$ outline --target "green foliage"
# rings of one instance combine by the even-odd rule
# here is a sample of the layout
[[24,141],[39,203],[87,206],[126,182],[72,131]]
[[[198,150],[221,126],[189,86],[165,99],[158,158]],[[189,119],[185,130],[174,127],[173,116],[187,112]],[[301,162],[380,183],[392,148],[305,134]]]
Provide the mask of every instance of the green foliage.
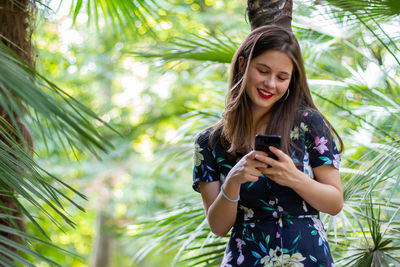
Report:
[[[211,233],[205,219],[200,196],[190,194],[192,145],[195,134],[219,120],[224,107],[230,58],[249,29],[244,17],[246,1],[211,0],[159,1],[75,1],[71,4],[69,17],[59,17],[55,20],[50,16],[39,22],[35,37],[39,51],[38,71],[41,75],[22,65],[8,52],[0,51],[0,88],[5,82],[12,90],[1,103],[12,108],[20,103],[9,96],[16,94],[24,103],[23,108],[16,110],[34,130],[36,160],[32,161],[26,151],[15,151],[24,172],[11,173],[7,162],[18,163],[4,152],[0,159],[0,169],[7,175],[5,181],[17,189],[14,198],[29,219],[27,234],[8,228],[3,230],[18,234],[29,243],[28,248],[3,240],[0,244],[15,245],[21,254],[11,254],[20,264],[43,265],[57,263],[62,266],[88,266],[96,255],[96,237],[110,237],[110,264],[114,266],[159,266],[169,261],[184,266],[214,266],[220,263],[227,238],[218,238]],[[396,265],[399,260],[399,150],[400,115],[399,52],[395,37],[398,32],[397,1],[295,1],[294,16],[294,31],[300,40],[307,66],[309,81],[316,102],[345,140],[342,170],[345,205],[342,213],[334,217],[324,215],[332,250],[338,263],[346,265],[377,266]],[[101,215],[107,219],[103,228],[95,226]],[[38,237],[51,236],[51,241],[43,241]],[[107,154],[101,151],[109,149],[112,142],[114,149]],[[2,131],[14,125],[1,124]],[[4,256],[1,263],[12,265]],[[94,112],[80,104],[75,99],[90,107]],[[61,253],[57,246],[69,251]]]
[[[110,25],[115,33],[130,34],[138,34],[142,25],[146,31],[151,31],[154,22],[158,19],[158,12],[162,12],[157,1],[151,0],[140,0],[136,1],[122,0],[117,1],[109,0],[90,0],[85,2],[86,11],[90,19],[93,19],[95,25],[99,30],[100,26],[100,19],[103,19],[108,30],[110,30]],[[78,15],[82,12],[84,1],[80,0],[72,1],[71,10],[74,24],[75,23]]]
[[330,5],[340,8],[337,10],[333,10],[340,15],[344,17],[348,18],[345,13],[355,14],[356,16],[368,19],[384,18],[386,19],[400,14],[400,3],[395,0],[349,0],[326,0]]
[[[366,222],[368,229],[362,230],[363,236],[360,241],[362,242],[353,242],[347,245],[344,245],[342,248],[352,252],[349,256],[344,256],[338,263],[344,265],[351,264],[355,266],[391,266],[399,264],[400,248],[394,244],[394,240],[399,237],[394,234],[387,232],[387,230],[399,222],[398,217],[396,220],[399,210],[398,205],[392,207],[393,213],[390,219],[382,218],[382,205],[379,201],[373,201],[372,197],[370,196],[362,207],[361,210]],[[346,251],[341,251],[345,255]],[[384,223],[385,225],[385,229],[383,229]],[[387,210],[388,206],[384,209]]]
[[[3,119],[1,120],[0,133],[2,141],[0,145],[1,151],[0,156],[1,194],[10,198],[27,218],[37,227],[44,237],[49,238],[42,227],[27,208],[27,203],[41,212],[51,221],[62,229],[64,222],[73,228],[75,224],[69,217],[62,202],[66,201],[83,211],[83,208],[69,197],[65,192],[69,191],[84,199],[85,196],[60,179],[49,173],[32,158],[29,146],[25,141],[21,147],[18,140],[25,140],[19,126],[19,122],[14,116],[21,118],[24,123],[36,124],[42,136],[46,138],[57,135],[59,144],[64,146],[65,142],[73,151],[80,150],[92,151],[95,155],[97,150],[105,151],[111,147],[111,143],[104,139],[90,120],[101,120],[89,109],[73,98],[43,76],[24,63],[8,48],[1,43],[0,48],[0,86],[2,90],[1,106],[11,117],[10,123]],[[3,227],[2,231],[18,237],[22,240],[25,246],[2,237],[1,243],[20,251],[53,264],[57,264],[47,259],[35,251],[28,241],[37,239],[18,230],[15,220],[20,220],[11,215],[15,210],[7,211],[6,203],[0,203],[3,218],[8,219],[12,227]],[[30,265],[25,259],[2,244],[2,248],[14,260],[23,264]],[[51,247],[51,243],[38,240]],[[50,214],[52,210],[56,214]]]
[[171,45],[176,46],[173,48],[164,48],[157,53],[153,52],[145,53],[147,52],[133,52],[133,54],[144,58],[159,58],[166,62],[181,60],[188,60],[209,61],[219,63],[230,63],[234,53],[239,45],[238,43],[234,42],[227,36],[223,39],[219,39],[218,37],[209,35],[204,37],[195,35],[190,39],[182,39],[175,42],[169,42],[164,46],[160,47],[167,47]]

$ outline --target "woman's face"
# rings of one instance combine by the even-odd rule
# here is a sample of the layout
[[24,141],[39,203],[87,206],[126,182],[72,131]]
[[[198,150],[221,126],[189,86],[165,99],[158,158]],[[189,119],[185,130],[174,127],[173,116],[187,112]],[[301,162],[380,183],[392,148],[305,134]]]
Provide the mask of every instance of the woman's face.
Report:
[[[290,83],[293,67],[292,61],[285,53],[275,50],[268,50],[250,61],[249,69],[248,70],[247,82],[245,90],[252,103],[252,113],[264,114],[269,111],[274,104],[285,95]],[[238,60],[243,62],[243,57]]]

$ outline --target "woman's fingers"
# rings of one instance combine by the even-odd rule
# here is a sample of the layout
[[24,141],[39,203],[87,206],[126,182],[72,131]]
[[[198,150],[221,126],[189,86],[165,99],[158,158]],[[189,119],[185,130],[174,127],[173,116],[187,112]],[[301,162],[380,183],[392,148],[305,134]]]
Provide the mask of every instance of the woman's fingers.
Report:
[[265,166],[263,163],[258,161],[254,159],[249,159],[243,163],[243,168],[245,173],[250,175],[251,176],[257,176],[257,177],[261,175],[261,171],[258,169]]
[[231,179],[236,182],[240,184],[251,181],[253,182],[257,181],[259,177],[262,173],[258,168],[264,167],[266,165],[261,162],[255,159],[256,155],[255,151],[253,151],[249,153],[238,162],[237,163],[231,170],[228,174],[228,179]]
[[275,147],[271,146],[269,148],[271,152],[277,156],[278,158],[278,160],[276,160],[270,157],[269,158],[267,154],[256,154],[255,157],[257,160],[262,162],[268,165],[273,166],[278,166],[280,162],[281,163],[284,163],[292,160],[291,159],[289,156],[279,149]]
[[259,169],[255,168],[251,168],[252,169],[249,169],[248,173],[250,174],[248,175],[259,177],[262,173]]
[[[243,157],[232,170],[231,177],[233,179],[240,183],[249,182],[256,182],[262,174],[269,176],[275,180],[283,174],[287,161],[288,156],[280,150],[270,146],[271,151],[278,156],[279,161],[273,159],[269,157],[265,152],[261,151],[252,151]],[[268,166],[272,166],[272,168],[267,168]]]
[[281,150],[273,146],[269,146],[270,151],[277,156],[279,161],[284,160],[288,157],[287,154],[286,154]]
[[265,167],[269,165],[274,166],[276,165],[277,161],[267,156],[268,155],[257,154],[255,157],[255,159],[261,163],[261,166],[257,166],[260,167]]
[[266,167],[266,165],[267,163],[263,161],[261,161],[257,159],[254,160],[253,159],[251,163],[250,163],[254,168],[259,169],[265,167]]
[[278,158],[278,160],[275,160],[267,156],[261,155],[256,155],[255,158],[259,161],[264,163],[266,165],[271,167],[269,168],[265,166],[259,169],[265,176],[277,183],[285,186],[289,186],[293,184],[293,180],[294,174],[297,169],[292,160],[289,156],[282,151],[274,147],[270,146],[271,152],[275,154]]
[[247,175],[246,180],[250,182],[254,182],[258,181],[259,177],[261,175],[261,171],[260,174],[260,175],[251,175]]

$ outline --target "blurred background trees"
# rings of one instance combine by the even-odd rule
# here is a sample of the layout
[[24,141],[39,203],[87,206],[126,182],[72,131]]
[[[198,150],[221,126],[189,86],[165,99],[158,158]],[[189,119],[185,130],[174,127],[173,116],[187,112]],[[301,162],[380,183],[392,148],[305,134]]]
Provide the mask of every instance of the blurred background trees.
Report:
[[[15,227],[3,229],[22,237],[24,246],[0,239],[0,248],[14,244],[20,252],[22,265],[47,266],[57,263],[62,266],[122,266],[215,265],[220,261],[226,239],[212,236],[206,224],[200,196],[191,190],[192,145],[194,134],[218,120],[223,109],[231,57],[241,41],[251,30],[245,16],[247,1],[209,0],[127,1],[64,0],[58,1],[25,1],[37,16],[29,24],[34,27],[32,39],[37,53],[36,70],[24,65],[6,48],[0,50],[0,85],[2,96],[1,106],[17,107],[19,117],[29,129],[34,141],[34,155],[15,151],[24,172],[7,176],[9,158],[2,156],[0,164],[3,194],[13,196],[20,204],[25,215],[26,232],[16,232]],[[341,171],[345,197],[345,208],[335,217],[323,215],[335,258],[339,266],[347,264],[358,266],[396,266],[400,260],[399,204],[400,160],[400,70],[398,39],[400,35],[399,1],[298,1],[294,0],[292,28],[301,43],[314,99],[344,139],[345,149]],[[7,191],[7,185],[21,186],[20,191]],[[4,0],[18,8],[22,1]],[[0,258],[4,264],[8,258]]]

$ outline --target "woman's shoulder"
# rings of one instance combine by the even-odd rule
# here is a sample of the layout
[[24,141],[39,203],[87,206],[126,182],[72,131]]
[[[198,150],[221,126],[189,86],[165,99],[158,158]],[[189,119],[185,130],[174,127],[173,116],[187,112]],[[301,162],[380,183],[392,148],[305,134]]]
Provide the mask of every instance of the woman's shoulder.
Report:
[[198,133],[195,137],[195,143],[200,144],[198,145],[205,146],[209,144],[209,142],[210,136],[213,130],[213,128],[212,126],[205,129],[204,129]]
[[307,108],[302,108],[297,110],[297,116],[299,116],[305,118],[315,116],[322,116],[322,114],[316,109],[309,107]]
[[197,135],[195,139],[195,146],[198,146],[203,149],[207,148],[207,149],[220,156],[224,158],[232,159],[232,155],[230,155],[227,151],[226,146],[221,139],[221,135],[220,131],[213,126],[210,127],[203,130],[198,134]]
[[298,110],[298,126],[306,131],[306,136],[309,136],[310,138],[314,138],[317,136],[321,136],[330,137],[332,134],[331,130],[329,126],[328,127],[329,123],[326,119],[321,112],[316,109],[311,108],[307,108],[307,109]]
[[300,109],[298,110],[296,115],[296,119],[299,123],[314,124],[320,124],[325,122],[325,118],[317,109],[311,108],[303,108],[305,109]]

